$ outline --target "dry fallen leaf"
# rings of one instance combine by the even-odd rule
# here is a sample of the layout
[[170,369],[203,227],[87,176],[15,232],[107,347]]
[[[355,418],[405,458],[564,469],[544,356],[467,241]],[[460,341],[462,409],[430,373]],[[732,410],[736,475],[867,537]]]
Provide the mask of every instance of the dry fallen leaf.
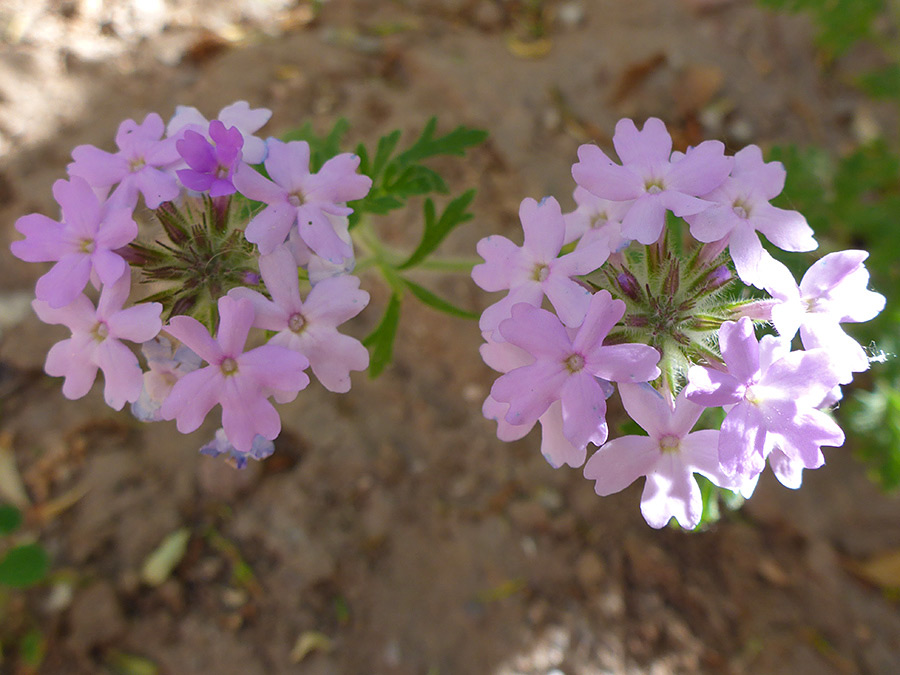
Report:
[[506,45],[509,51],[516,57],[526,59],[537,59],[542,58],[548,55],[552,48],[552,41],[548,38],[542,38],[531,40],[523,40],[515,36],[507,38]]
[[292,663],[299,663],[310,654],[315,651],[330,652],[333,648],[332,640],[327,636],[320,632],[316,631],[307,631],[300,635],[290,653],[290,659]]
[[855,564],[852,569],[864,580],[886,590],[900,590],[900,549],[894,549],[877,554],[865,562]]
[[661,52],[657,52],[646,59],[633,63],[622,72],[617,81],[610,96],[610,103],[620,103],[642,84],[652,74],[659,68],[666,64],[667,56]]
[[180,528],[167,536],[163,541],[146,559],[141,571],[141,580],[146,584],[154,587],[159,586],[166,581],[185,555],[190,537],[190,530],[186,528]]

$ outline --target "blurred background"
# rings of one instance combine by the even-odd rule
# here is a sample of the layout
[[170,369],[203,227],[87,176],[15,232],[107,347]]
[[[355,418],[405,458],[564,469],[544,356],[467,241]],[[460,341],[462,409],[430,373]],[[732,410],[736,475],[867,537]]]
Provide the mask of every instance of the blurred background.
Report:
[[[235,99],[275,111],[267,133],[280,134],[308,122],[325,134],[340,116],[350,120],[347,150],[399,128],[410,141],[433,114],[444,132],[460,124],[490,130],[490,140],[465,160],[436,163],[454,191],[476,186],[475,219],[448,238],[444,253],[471,256],[478,239],[496,231],[516,239],[520,199],[553,195],[572,209],[570,168],[580,144],[593,141],[608,149],[617,119],[662,117],[681,148],[715,137],[733,152],[752,142],[788,167],[788,185],[778,204],[804,212],[821,242],[815,256],[785,256],[797,273],[826,252],[852,247],[868,248],[874,288],[889,298],[878,321],[849,330],[879,361],[855,382],[836,413],[850,436],[794,493],[766,475],[751,502],[701,533],[650,530],[639,514],[640,485],[602,500],[575,469],[554,470],[540,457],[538,437],[503,444],[479,411],[494,375],[480,362],[478,326],[408,302],[400,326],[393,364],[375,382],[356,374],[350,394],[337,396],[314,384],[283,412],[285,428],[272,459],[240,472],[196,453],[217,424],[184,438],[170,425],[145,425],[105,407],[98,385],[85,399],[70,403],[41,371],[46,352],[66,331],[41,325],[29,308],[39,268],[4,255],[0,271],[0,555],[0,673],[202,674],[597,675],[604,673],[779,673],[896,674],[900,668],[900,371],[898,334],[900,6],[890,0],[453,0],[0,0],[0,229],[7,250],[18,216],[36,211],[55,216],[50,189],[81,142],[111,150],[119,121],[192,104],[209,117]],[[429,278],[431,288],[477,311],[491,301],[466,278]],[[377,224],[387,242],[413,245],[420,226],[412,213]],[[372,277],[363,281],[374,301],[351,329],[360,337],[374,327],[389,294]]]

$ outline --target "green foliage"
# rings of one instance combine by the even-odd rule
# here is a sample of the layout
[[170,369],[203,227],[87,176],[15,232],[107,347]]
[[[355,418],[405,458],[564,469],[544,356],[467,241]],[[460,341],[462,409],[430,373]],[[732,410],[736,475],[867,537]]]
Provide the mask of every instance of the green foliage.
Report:
[[[832,249],[860,248],[871,252],[866,264],[872,276],[871,286],[887,296],[887,307],[875,320],[858,326],[847,324],[844,328],[863,345],[869,345],[870,357],[882,356],[883,363],[874,363],[871,373],[875,380],[873,391],[854,391],[840,413],[857,436],[853,442],[859,456],[867,463],[875,480],[886,489],[900,488],[900,362],[896,355],[900,349],[897,327],[900,319],[900,299],[893,291],[900,281],[900,229],[895,225],[900,208],[900,157],[882,140],[861,147],[841,158],[829,156],[823,149],[787,147],[774,149],[770,156],[783,162],[787,170],[786,190],[775,204],[802,212],[816,231],[820,242]],[[801,269],[792,269],[798,278],[805,268],[801,256],[778,253],[785,262],[801,263]]]
[[424,231],[420,243],[407,260],[399,265],[398,269],[405,270],[416,266],[436,250],[449,233],[459,225],[472,219],[474,215],[466,210],[474,198],[476,190],[470,189],[449,203],[439,218],[437,217],[434,204],[431,199],[426,199],[424,205]]
[[310,172],[314,173],[318,171],[327,160],[341,153],[340,145],[343,138],[350,126],[348,121],[344,118],[339,118],[328,134],[322,137],[316,134],[310,122],[298,129],[290,131],[283,135],[281,140],[285,142],[296,141],[306,141],[310,148]]
[[727,511],[735,511],[743,504],[744,500],[740,494],[723,488],[719,488],[706,478],[699,474],[693,474],[700,488],[703,507],[701,518],[695,530],[702,530],[721,520],[723,508]]
[[5,535],[14,532],[21,526],[22,520],[21,512],[14,506],[6,504],[0,504],[0,535]]
[[49,559],[45,550],[38,544],[23,544],[10,549],[0,561],[0,584],[12,587],[27,587],[35,584],[42,580],[49,568]]
[[874,21],[884,10],[886,0],[758,0],[761,5],[775,10],[795,12],[809,12],[818,30],[817,43],[832,58],[845,53],[855,42],[872,37],[872,26]]
[[393,346],[398,326],[402,298],[400,294],[394,293],[391,298],[379,324],[363,341],[364,345],[370,349],[372,353],[370,358],[369,373],[372,378],[376,377],[381,373],[391,360],[393,352]]
[[874,98],[879,99],[900,99],[900,64],[894,63],[869,72],[863,75],[858,79],[857,84],[861,89]]
[[456,306],[425,288],[404,277],[403,282],[410,292],[418,299],[425,304],[437,310],[457,317],[466,319],[477,320],[480,315],[463,309]]

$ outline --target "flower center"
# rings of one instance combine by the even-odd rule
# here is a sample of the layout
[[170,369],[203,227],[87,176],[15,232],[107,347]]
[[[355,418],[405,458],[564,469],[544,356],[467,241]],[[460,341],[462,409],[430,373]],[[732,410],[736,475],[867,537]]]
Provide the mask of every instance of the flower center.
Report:
[[238,370],[238,365],[235,359],[230,357],[226,357],[220,364],[220,368],[223,374],[227,376],[235,374]]
[[129,170],[133,173],[138,171],[142,169],[146,164],[145,160],[142,156],[132,158],[129,162]]
[[749,218],[750,213],[750,209],[748,205],[742,200],[739,199],[734,202],[733,207],[733,212],[739,217],[743,219]]
[[747,402],[753,405],[757,405],[761,402],[761,398],[759,393],[750,385],[745,391],[744,398]]
[[591,222],[591,228],[598,229],[604,225],[608,222],[608,215],[605,211],[599,213],[595,215]]
[[305,197],[301,190],[298,189],[288,195],[288,202],[294,206],[299,207],[305,203]]
[[291,331],[295,333],[301,333],[305,327],[306,322],[303,316],[299,313],[295,313],[290,316],[288,322],[288,326]]
[[220,179],[226,179],[229,174],[229,167],[219,164],[215,172],[216,177]]
[[95,241],[93,239],[85,238],[80,240],[79,247],[80,252],[89,254],[93,253],[96,247]]
[[570,374],[574,374],[582,370],[585,364],[583,356],[577,353],[573,353],[563,362]]
[[540,263],[535,265],[532,276],[533,280],[540,282],[546,280],[549,275],[549,268],[546,264]]
[[678,452],[680,449],[681,438],[673,434],[668,434],[663,436],[659,440],[659,448],[662,453],[669,453]]
[[652,194],[657,194],[661,192],[665,189],[661,179],[648,179],[645,183],[645,189],[647,193]]
[[100,321],[95,326],[92,331],[92,335],[97,342],[101,342],[105,340],[109,335],[109,331],[108,327],[104,322]]

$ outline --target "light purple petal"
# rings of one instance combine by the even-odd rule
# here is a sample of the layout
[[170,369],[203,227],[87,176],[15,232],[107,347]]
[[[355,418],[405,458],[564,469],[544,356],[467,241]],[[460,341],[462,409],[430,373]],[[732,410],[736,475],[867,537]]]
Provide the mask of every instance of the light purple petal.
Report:
[[360,278],[350,275],[343,275],[321,280],[313,286],[303,305],[304,315],[310,322],[335,327],[358,315],[367,306],[370,297],[368,292],[360,289]]
[[97,323],[96,311],[92,302],[84,294],[79,294],[72,302],[58,308],[53,308],[46,302],[39,300],[32,301],[32,307],[41,321],[50,324],[63,324],[73,332],[85,333],[91,331]]
[[286,311],[258,292],[244,287],[238,287],[230,290],[227,296],[239,300],[246,300],[252,303],[255,315],[253,326],[264,330],[281,331],[287,329],[290,316],[290,312]]
[[572,347],[567,332],[557,316],[545,310],[523,303],[512,306],[511,317],[500,324],[499,330],[505,340],[523,349],[536,358],[551,360],[560,363],[571,355]]
[[[672,410],[668,403],[661,394],[648,384],[644,383],[621,383],[618,388],[623,405],[628,415],[656,441],[663,435],[672,432],[670,421]],[[689,429],[677,435],[683,436]],[[699,411],[703,410],[698,406],[694,406]]]
[[763,234],[773,244],[782,250],[798,252],[814,250],[818,245],[813,236],[813,231],[802,214],[796,211],[785,210],[768,205],[763,205],[754,209],[750,221],[753,227]]
[[562,408],[563,432],[566,438],[577,448],[584,448],[591,442],[599,446],[605,441],[607,435],[605,398],[598,381],[585,370],[567,377],[560,390],[560,400]]
[[737,380],[734,376],[714,369],[700,366],[693,366],[689,369],[688,376],[689,383],[684,390],[687,399],[702,406],[709,407],[715,407],[729,405],[740,402],[743,398],[745,385]]
[[741,280],[748,284],[759,287],[765,283],[760,272],[760,265],[763,258],[764,250],[754,229],[747,222],[743,222],[732,230],[729,240],[729,251],[737,273]]
[[583,323],[573,341],[573,348],[590,360],[588,354],[596,351],[611,330],[624,316],[626,306],[624,302],[618,299],[613,300],[610,293],[604,289],[593,294]]
[[316,174],[310,176],[303,184],[307,187],[306,196],[310,201],[335,203],[336,204],[361,199],[367,195],[372,185],[372,179],[356,172],[360,163],[360,159],[356,154],[344,153],[328,159]]
[[[205,367],[187,374],[177,381],[159,411],[162,418],[167,420],[176,419],[176,428],[183,433],[189,433],[199,428],[208,413],[218,403],[221,392],[225,383],[225,378],[217,365]],[[187,319],[187,317],[173,317],[173,322],[177,319]],[[199,322],[189,319],[199,326]]]
[[665,179],[666,187],[670,190],[693,196],[702,196],[719,187],[728,176],[732,167],[733,160],[724,154],[725,146],[719,141],[710,140],[702,142],[697,146],[688,150],[683,159],[673,163]]
[[590,457],[584,467],[584,477],[595,482],[594,491],[601,496],[607,496],[621,491],[640,477],[648,474],[656,464],[660,456],[658,444],[648,437],[631,435],[617,438],[608,442]]
[[802,483],[803,462],[789,457],[778,448],[774,448],[767,459],[774,474],[781,484],[790,489],[797,489],[801,487]]
[[586,144],[579,147],[578,152],[579,161],[572,167],[572,174],[577,184],[596,196],[615,201],[623,201],[638,198],[643,192],[643,181],[639,175],[622,166],[615,164],[595,145]]
[[297,210],[297,222],[300,235],[313,251],[317,254],[333,263],[339,264],[344,259],[353,255],[351,246],[339,237],[331,222],[322,210],[312,205],[302,205]]
[[305,388],[309,382],[309,378],[304,371],[309,365],[307,357],[294,351],[276,345],[263,345],[247,352],[238,357],[239,371],[239,376],[243,378],[249,377],[252,381],[265,388],[281,391],[299,391]]
[[249,331],[253,324],[254,312],[252,303],[248,301],[226,296],[219,299],[218,306],[220,319],[216,338],[225,356],[235,358],[243,352]]
[[532,424],[547,410],[551,403],[559,398],[559,392],[569,374],[562,364],[544,361],[518,368],[498,378],[491,389],[491,396],[497,401],[511,404],[505,420],[511,424]]
[[720,431],[718,448],[720,465],[725,473],[730,476],[737,474],[749,477],[761,471],[764,465],[766,442],[766,433],[765,420],[757,407],[747,402],[741,402],[733,407],[726,416]]
[[268,255],[262,255],[259,259],[259,269],[266,287],[274,302],[287,312],[297,312],[302,306],[299,289],[299,280],[298,267],[287,247],[281,246]]
[[101,248],[97,248],[91,256],[92,267],[103,284],[106,285],[112,284],[123,277],[129,268],[126,262],[118,255],[107,249]]
[[515,368],[532,363],[535,359],[523,349],[508,342],[494,342],[488,333],[485,337],[486,341],[479,349],[483,361],[492,369],[501,373],[505,373]]
[[556,311],[560,319],[566,326],[575,328],[582,325],[591,302],[592,294],[589,290],[580,284],[566,277],[556,274],[551,274],[542,284],[543,291]]
[[699,522],[702,514],[702,499],[699,487],[691,472],[680,464],[676,457],[663,455],[652,473],[648,473],[641,499],[641,512],[648,524],[657,530],[665,526],[673,516],[684,529],[694,529]]
[[143,375],[136,356],[127,347],[117,340],[107,338],[98,345],[95,351],[97,364],[103,373],[105,381],[104,396],[107,405],[116,410],[121,410],[126,402],[134,402],[139,398],[142,390]]
[[850,275],[857,271],[868,256],[868,252],[859,250],[846,250],[827,254],[810,266],[800,283],[800,291],[804,296],[819,297],[825,295],[840,284]]
[[218,365],[223,358],[223,352],[218,342],[212,338],[206,328],[198,320],[185,316],[176,316],[171,318],[163,330],[170,335],[181,342],[208,363]]
[[26,262],[42,262],[57,261],[72,249],[64,228],[61,224],[41,214],[34,213],[19,218],[15,223],[16,230],[25,235],[27,239],[13,242],[10,247],[14,256]]
[[497,422],[497,435],[499,440],[506,442],[512,442],[520,439],[527,435],[533,427],[533,424],[519,425],[512,425],[505,421],[505,417],[509,408],[509,404],[499,402],[488,396],[485,400],[482,409],[482,414],[486,419]]
[[632,119],[622,119],[616,124],[613,143],[617,153],[623,164],[642,163],[654,161],[668,161],[672,150],[672,140],[663,122],[657,118],[648,118],[639,132]]
[[286,202],[270,204],[252,219],[245,229],[245,236],[248,242],[257,244],[261,254],[266,255],[271,253],[284,242],[297,219],[297,209]]
[[532,253],[537,259],[549,261],[555,258],[561,249],[565,234],[565,225],[558,202],[553,197],[547,197],[540,202],[527,198],[520,203],[519,216],[524,232],[524,249]]
[[37,280],[35,291],[36,298],[47,302],[52,308],[60,308],[70,303],[80,294],[87,284],[91,273],[91,257],[84,253],[70,253],[61,257],[59,261],[46,273]]
[[543,296],[542,286],[537,282],[531,281],[521,285],[512,287],[509,292],[504,298],[489,306],[483,311],[479,323],[479,327],[482,332],[489,332],[493,334],[494,339],[498,339],[501,334],[499,330],[500,324],[511,316],[512,308],[518,304],[527,304],[536,308],[540,306]]
[[728,368],[729,373],[742,383],[748,383],[760,371],[759,356],[759,346],[755,334],[752,320],[747,317],[743,317],[737,322],[728,321],[723,323],[719,330],[719,342],[722,356]]
[[271,137],[267,142],[268,154],[265,163],[266,170],[274,182],[290,193],[299,189],[303,183],[303,179],[309,175],[309,166],[310,152],[308,143],[304,141],[294,141],[285,143]]
[[480,240],[476,247],[477,252],[486,262],[473,266],[472,275],[473,281],[485,291],[492,292],[509,289],[513,283],[513,279],[519,276],[517,267],[521,256],[521,248],[505,237],[498,235],[492,235]]
[[[543,456],[553,468],[560,468],[564,463],[574,468],[579,468],[584,464],[586,456],[586,446],[576,447],[567,439],[563,432],[564,427],[561,402],[555,401],[539,419],[542,433],[541,440],[541,451]],[[605,420],[600,429],[596,431],[596,435],[599,440],[598,444],[605,442],[608,432]],[[521,427],[509,427],[513,430]]]
[[115,313],[107,319],[111,337],[127,340],[138,343],[143,343],[153,339],[158,335],[162,327],[161,319],[162,305],[156,302],[139,304]]
[[645,194],[636,199],[623,219],[621,231],[623,236],[630,239],[635,239],[641,243],[647,245],[655,242],[661,235],[665,222],[666,209],[661,194]]
[[287,206],[287,199],[288,191],[283,187],[268,179],[247,164],[240,164],[236,170],[232,178],[234,185],[241,194],[251,199],[268,204],[283,203]]
[[72,152],[73,162],[68,165],[67,170],[70,175],[82,177],[93,187],[109,187],[121,181],[129,172],[128,161],[120,155],[112,154],[90,145],[79,145]]
[[62,389],[63,395],[71,401],[82,397],[89,392],[96,377],[98,368],[91,360],[94,341],[88,336],[78,336],[54,344],[48,352],[44,369],[48,375],[56,377],[60,376],[65,377]]
[[655,349],[647,345],[639,344],[621,344],[617,345],[602,346],[587,358],[585,368],[598,377],[615,382],[646,382],[659,377],[660,371],[657,365],[661,354]]
[[300,336],[303,343],[300,351],[308,357],[313,372],[318,380],[331,392],[346,393],[351,387],[350,371],[364,371],[369,365],[369,353],[357,339],[342,334],[331,328],[323,326],[311,326]]
[[839,383],[840,375],[830,354],[824,349],[814,349],[809,351],[796,351],[788,354],[771,365],[760,380],[760,386],[777,393],[777,398],[787,398],[801,405],[817,406],[828,392]]

